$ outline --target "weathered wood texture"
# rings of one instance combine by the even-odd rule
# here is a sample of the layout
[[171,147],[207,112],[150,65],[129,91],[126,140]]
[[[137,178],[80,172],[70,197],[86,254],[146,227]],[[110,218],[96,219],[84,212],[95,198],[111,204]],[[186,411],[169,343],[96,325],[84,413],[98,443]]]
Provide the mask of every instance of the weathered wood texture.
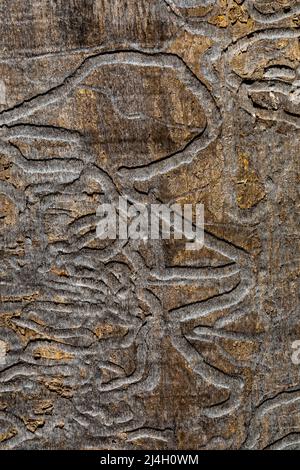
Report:
[[[300,2],[290,0],[2,0],[0,4],[0,287],[1,300],[0,319],[0,444],[2,448],[219,449],[300,447],[300,366],[291,361],[293,341],[300,340],[299,295],[299,224]],[[141,202],[205,203],[206,232],[205,249],[188,252],[180,242],[155,241],[139,245],[95,240],[96,208],[100,202],[115,201],[120,193]]]

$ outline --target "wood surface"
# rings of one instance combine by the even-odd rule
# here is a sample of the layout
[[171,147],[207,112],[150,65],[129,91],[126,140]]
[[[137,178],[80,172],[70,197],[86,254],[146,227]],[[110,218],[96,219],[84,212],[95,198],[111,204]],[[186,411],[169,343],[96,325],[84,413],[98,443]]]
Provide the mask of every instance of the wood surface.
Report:
[[[0,0],[0,448],[13,449],[300,449],[300,365],[292,360],[294,341],[300,341],[299,282],[299,247],[300,1],[286,0]],[[143,243],[98,240],[95,236],[97,205],[116,201],[120,194],[144,203],[204,203],[205,212],[205,247],[198,251],[187,251],[181,241],[156,240]]]

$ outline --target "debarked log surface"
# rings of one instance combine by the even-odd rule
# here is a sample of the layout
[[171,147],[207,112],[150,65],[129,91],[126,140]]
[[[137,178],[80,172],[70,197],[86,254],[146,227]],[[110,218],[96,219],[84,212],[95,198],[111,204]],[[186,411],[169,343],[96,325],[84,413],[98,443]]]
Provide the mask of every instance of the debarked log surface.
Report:
[[[300,449],[299,173],[300,83],[300,1],[291,0],[1,0],[0,5],[0,449]],[[204,247],[189,251],[183,239],[102,239],[97,236],[97,208],[102,204],[116,204],[121,196],[132,205],[204,204]]]

